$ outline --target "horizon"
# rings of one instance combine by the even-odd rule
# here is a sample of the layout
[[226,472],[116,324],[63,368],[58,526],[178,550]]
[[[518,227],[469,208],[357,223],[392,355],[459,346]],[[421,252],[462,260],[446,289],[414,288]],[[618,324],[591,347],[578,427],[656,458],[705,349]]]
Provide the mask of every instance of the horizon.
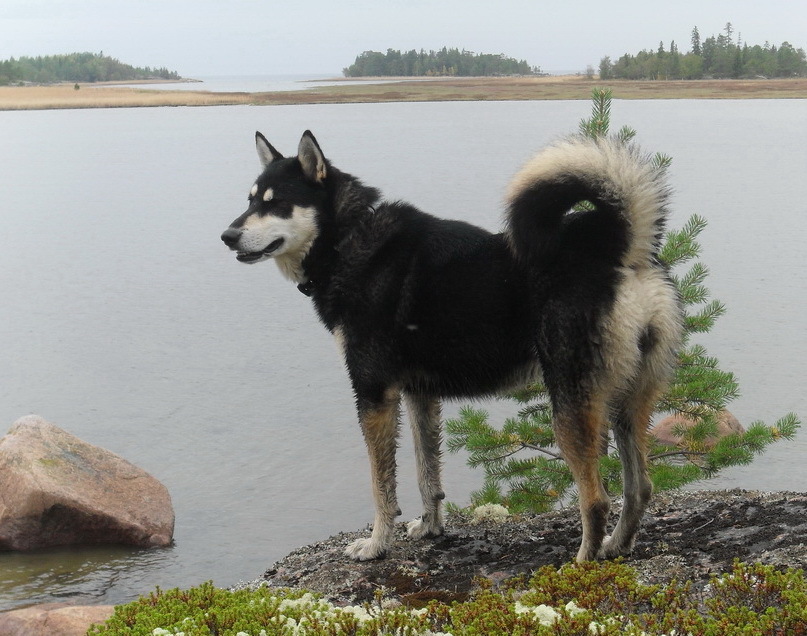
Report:
[[478,53],[503,54],[552,74],[585,72],[588,65],[596,69],[601,59],[657,49],[660,40],[667,49],[673,40],[682,52],[690,50],[692,29],[697,27],[702,40],[723,32],[727,22],[733,24],[733,39],[755,45],[790,43],[796,48],[807,48],[807,5],[800,0],[772,0],[763,9],[748,0],[701,2],[682,0],[674,6],[648,0],[615,0],[607,6],[590,0],[543,8],[531,0],[501,0],[496,3],[473,0],[445,0],[437,5],[421,0],[350,0],[337,6],[322,0],[311,0],[303,6],[272,7],[259,0],[234,0],[225,6],[211,0],[145,0],[139,3],[109,3],[104,0],[76,0],[68,5],[57,0],[5,0],[0,10],[0,59],[99,51],[134,67],[166,68],[187,78],[226,76],[339,76],[363,51],[464,49]]

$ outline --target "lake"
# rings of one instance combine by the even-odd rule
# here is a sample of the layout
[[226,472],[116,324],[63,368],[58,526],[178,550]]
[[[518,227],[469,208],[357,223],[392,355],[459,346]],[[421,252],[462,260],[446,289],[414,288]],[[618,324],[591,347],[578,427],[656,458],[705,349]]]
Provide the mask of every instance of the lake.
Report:
[[339,76],[333,73],[330,77],[326,74],[301,75],[257,75],[235,76],[203,76],[183,81],[174,81],[163,83],[151,83],[145,86],[141,83],[120,85],[136,88],[146,88],[150,90],[173,90],[223,92],[279,92],[305,90],[318,87],[358,84],[365,85],[369,82],[376,84],[394,83],[402,79],[379,80],[357,79],[352,80],[343,78],[335,79]]
[[[254,578],[291,550],[341,531],[359,529],[372,520],[369,472],[348,382],[332,338],[318,323],[309,301],[269,263],[248,267],[237,263],[218,236],[243,209],[258,167],[253,134],[260,129],[281,152],[294,153],[302,131],[310,127],[335,165],[382,189],[389,198],[404,198],[429,211],[498,229],[505,184],[522,162],[548,141],[574,130],[590,110],[589,103],[548,101],[33,111],[0,113],[0,189],[2,193],[0,269],[0,435],[24,414],[35,413],[88,442],[110,449],[152,473],[169,488],[177,515],[174,547],[144,552],[115,546],[0,554],[0,607],[77,597],[87,602],[121,603],[159,587],[187,587],[212,579],[219,587]],[[694,212],[710,222],[701,239],[709,289],[729,307],[711,334],[700,339],[726,370],[736,372],[743,394],[730,408],[744,425],[760,419],[769,424],[790,411],[806,415],[807,341],[804,336],[807,285],[802,258],[807,230],[807,104],[800,100],[614,101],[614,127],[630,124],[646,150],[674,156],[670,176],[675,189],[671,227],[679,227]],[[806,434],[801,432],[794,443],[780,442],[750,466],[729,470],[701,487],[807,491]],[[403,428],[399,482],[403,520],[420,514],[413,455],[407,431]],[[464,506],[482,475],[465,467],[463,456],[446,456],[445,484],[448,500]],[[490,402],[488,409],[501,418],[515,410],[506,402]]]

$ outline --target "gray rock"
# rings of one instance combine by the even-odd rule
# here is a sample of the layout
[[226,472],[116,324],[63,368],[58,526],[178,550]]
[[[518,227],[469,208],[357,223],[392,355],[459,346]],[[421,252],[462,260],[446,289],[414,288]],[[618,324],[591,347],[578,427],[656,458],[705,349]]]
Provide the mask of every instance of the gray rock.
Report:
[[[341,533],[322,542],[300,548],[274,564],[261,578],[246,585],[266,584],[278,587],[299,587],[319,592],[335,603],[354,603],[372,599],[376,590],[383,588],[387,595],[411,606],[422,606],[433,598],[443,601],[464,600],[476,586],[475,579],[488,578],[495,587],[508,578],[546,565],[559,566],[574,559],[581,537],[579,511],[575,507],[535,516],[515,516],[503,523],[471,524],[463,518],[449,517],[445,535],[433,540],[411,541],[406,536],[404,523],[397,524],[395,541],[385,561],[355,562],[342,555],[346,545],[367,532]],[[655,495],[648,510],[632,556],[625,561],[637,570],[642,581],[649,584],[669,582],[673,578],[694,581],[695,587],[707,585],[710,575],[729,571],[735,558],[781,566],[807,568],[807,495],[795,493],[769,493],[735,490],[664,493]],[[619,512],[619,503],[614,501],[612,518]]]

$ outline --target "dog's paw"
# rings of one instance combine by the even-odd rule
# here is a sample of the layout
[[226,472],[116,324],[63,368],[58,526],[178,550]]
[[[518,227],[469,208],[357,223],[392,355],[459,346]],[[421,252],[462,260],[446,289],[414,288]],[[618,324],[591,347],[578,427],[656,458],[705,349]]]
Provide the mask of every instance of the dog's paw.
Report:
[[426,538],[435,538],[442,535],[444,531],[442,524],[433,524],[424,522],[422,518],[417,518],[407,523],[407,534],[411,539],[418,540]]
[[617,544],[611,536],[607,536],[597,554],[597,559],[602,560],[608,560],[630,555],[633,547],[632,544],[628,545]]
[[345,550],[345,555],[356,561],[363,561],[377,559],[383,559],[386,555],[386,548],[369,538],[362,538],[356,540],[349,544]]

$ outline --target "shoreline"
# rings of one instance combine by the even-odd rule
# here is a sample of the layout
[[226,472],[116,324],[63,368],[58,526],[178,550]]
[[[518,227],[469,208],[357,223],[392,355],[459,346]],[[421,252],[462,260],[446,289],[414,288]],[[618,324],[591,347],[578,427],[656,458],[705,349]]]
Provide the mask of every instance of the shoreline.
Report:
[[455,101],[506,101],[589,100],[593,88],[610,88],[615,99],[807,99],[807,78],[730,80],[616,80],[604,82],[582,76],[554,76],[540,77],[525,76],[519,77],[344,78],[311,81],[346,82],[342,84],[313,87],[298,91],[260,92],[220,92],[204,91],[202,82],[199,90],[148,90],[149,80],[137,86],[105,83],[93,84],[78,83],[79,89],[72,83],[43,86],[0,86],[0,111],[21,110],[236,105],[281,105]]
[[[468,600],[485,579],[493,590],[519,574],[528,577],[544,565],[559,568],[575,559],[582,533],[577,506],[572,505],[541,514],[514,515],[502,521],[487,520],[479,523],[460,515],[447,515],[445,534],[431,540],[413,541],[407,537],[405,522],[396,523],[393,545],[386,559],[357,562],[344,556],[345,547],[354,540],[366,536],[368,531],[342,532],[296,550],[270,566],[263,576],[230,589],[253,588],[263,583],[276,588],[304,589],[317,592],[339,605],[373,602],[376,590],[385,589],[389,597],[411,607],[421,607],[433,599],[445,603]],[[799,532],[807,506],[807,494],[791,492],[765,492],[736,489],[728,490],[667,491],[656,494],[648,506],[632,554],[623,560],[636,571],[644,584],[669,584],[672,579],[691,581],[693,589],[701,590],[708,585],[711,574],[729,572],[735,558],[745,562],[804,569],[807,564],[807,549]],[[615,513],[622,506],[618,498],[611,498]]]

